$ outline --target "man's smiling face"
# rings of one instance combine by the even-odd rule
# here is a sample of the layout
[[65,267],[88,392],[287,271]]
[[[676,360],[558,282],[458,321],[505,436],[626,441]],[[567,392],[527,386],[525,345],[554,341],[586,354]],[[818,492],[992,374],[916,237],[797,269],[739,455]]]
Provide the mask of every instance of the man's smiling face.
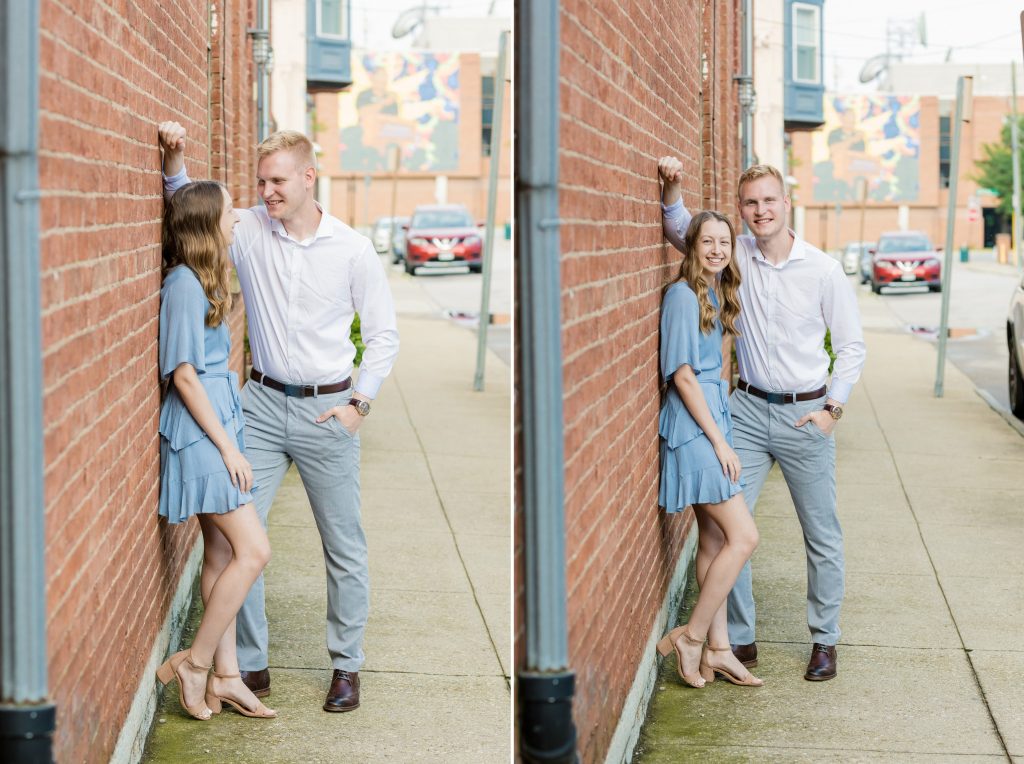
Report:
[[767,175],[746,182],[740,189],[739,198],[739,213],[756,239],[770,239],[782,231],[786,230],[791,203],[781,183],[773,176]]

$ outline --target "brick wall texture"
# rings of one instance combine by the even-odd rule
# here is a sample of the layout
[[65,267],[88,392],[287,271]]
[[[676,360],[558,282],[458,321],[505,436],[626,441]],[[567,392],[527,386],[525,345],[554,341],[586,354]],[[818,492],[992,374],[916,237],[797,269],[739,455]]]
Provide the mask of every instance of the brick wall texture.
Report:
[[[692,512],[669,517],[658,508],[659,450],[657,423],[659,410],[658,329],[663,288],[675,277],[681,259],[662,236],[656,160],[670,153],[684,162],[684,201],[691,210],[714,207],[736,218],[735,185],[740,169],[739,114],[734,76],[739,72],[740,20],[737,0],[601,0],[563,0],[561,7],[559,200],[560,204],[566,544],[570,663],[577,676],[575,715],[582,761],[603,761],[692,521]],[[525,659],[521,490],[516,509],[516,661],[520,667]]]
[[[238,206],[251,204],[255,136],[251,48],[245,33],[255,22],[254,0],[93,2],[89,0],[41,0],[40,115],[41,250],[48,637],[51,695],[59,710],[54,755],[59,762],[107,762],[120,731],[197,534],[195,523],[171,529],[156,517],[159,483],[158,416],[160,401],[157,360],[162,194],[156,126],[162,119],[176,119],[188,128],[187,161],[191,176],[225,181]],[[238,299],[231,321],[234,342],[233,367],[241,370],[243,313]]]

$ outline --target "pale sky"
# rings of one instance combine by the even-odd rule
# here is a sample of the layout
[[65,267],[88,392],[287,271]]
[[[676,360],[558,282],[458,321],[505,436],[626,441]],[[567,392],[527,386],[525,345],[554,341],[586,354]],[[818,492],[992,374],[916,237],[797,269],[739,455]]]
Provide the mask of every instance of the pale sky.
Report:
[[860,84],[857,78],[864,63],[871,56],[885,52],[887,20],[900,21],[916,20],[924,11],[927,47],[915,43],[909,55],[902,58],[906,62],[939,63],[945,60],[949,49],[953,48],[950,61],[962,63],[1019,63],[1023,60],[1020,17],[1024,2],[1008,0],[864,0],[824,0],[824,71],[826,89],[847,92],[874,92],[876,83]]
[[493,15],[511,19],[513,0],[444,0],[428,0],[424,3],[416,0],[352,0],[351,9],[352,32],[351,39],[356,48],[371,48],[377,50],[401,50],[409,48],[416,32],[400,40],[392,39],[391,32],[394,23],[403,11],[425,5],[431,10],[430,15],[449,17],[486,16],[493,5]]

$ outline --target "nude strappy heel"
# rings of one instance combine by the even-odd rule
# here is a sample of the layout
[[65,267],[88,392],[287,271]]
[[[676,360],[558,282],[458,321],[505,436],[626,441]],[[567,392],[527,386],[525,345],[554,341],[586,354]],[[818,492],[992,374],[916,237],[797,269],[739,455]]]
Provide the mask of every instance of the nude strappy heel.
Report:
[[198,720],[206,721],[212,717],[212,710],[202,702],[191,706],[186,705],[183,690],[183,685],[177,670],[184,661],[194,668],[206,672],[210,671],[210,666],[205,667],[198,664],[193,660],[190,649],[180,651],[172,655],[157,669],[156,674],[157,680],[166,685],[175,680],[178,686],[180,705],[189,715]]
[[[756,677],[748,671],[746,678],[742,680],[728,669],[720,666],[712,666],[707,660],[707,653],[720,653],[727,652],[731,653],[731,647],[719,648],[714,648],[708,645],[702,654],[700,669],[702,676],[708,681],[712,681],[716,672],[721,675],[724,679],[738,686],[744,686],[759,687],[764,685],[764,680]],[[707,679],[710,673],[711,679]]]
[[213,671],[207,680],[206,703],[215,715],[222,712],[222,702],[230,705],[239,713],[247,717],[268,719],[277,717],[277,712],[267,708],[262,702],[257,699],[257,707],[253,710],[248,709],[233,699],[214,693],[212,687],[212,679],[217,678],[224,679],[239,678],[240,674],[236,673],[230,674],[223,674]]
[[657,650],[664,657],[674,650],[677,658],[677,671],[683,682],[694,688],[703,688],[706,683],[706,679],[702,673],[696,678],[684,676],[683,659],[682,652],[678,644],[679,637],[682,637],[689,645],[703,645],[705,641],[692,638],[688,633],[685,626],[672,628],[657,644]]

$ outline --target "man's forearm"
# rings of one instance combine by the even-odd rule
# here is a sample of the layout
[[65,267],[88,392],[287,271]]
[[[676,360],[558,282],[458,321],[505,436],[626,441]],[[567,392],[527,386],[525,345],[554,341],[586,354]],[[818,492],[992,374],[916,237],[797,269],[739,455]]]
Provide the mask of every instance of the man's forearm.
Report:
[[184,168],[184,151],[166,151],[165,149],[163,159],[163,174],[168,177],[176,175]]
[[668,207],[681,199],[681,183],[677,181],[663,182],[662,193],[662,203]]

